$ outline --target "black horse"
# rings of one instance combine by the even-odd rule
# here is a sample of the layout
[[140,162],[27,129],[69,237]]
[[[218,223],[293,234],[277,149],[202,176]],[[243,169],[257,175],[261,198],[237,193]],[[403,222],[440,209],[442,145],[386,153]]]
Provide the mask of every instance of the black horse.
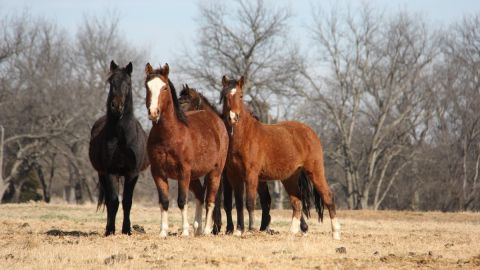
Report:
[[147,135],[134,116],[133,107],[131,75],[132,71],[132,63],[121,69],[112,59],[110,66],[110,74],[108,80],[110,87],[106,107],[106,115],[97,120],[92,128],[89,151],[90,160],[99,177],[99,194],[98,207],[105,203],[107,210],[107,222],[105,235],[115,234],[115,219],[119,204],[118,195],[114,182],[124,176],[124,186],[122,204],[124,215],[122,234],[131,234],[130,213],[134,188],[140,172],[146,169],[149,165],[146,149]]

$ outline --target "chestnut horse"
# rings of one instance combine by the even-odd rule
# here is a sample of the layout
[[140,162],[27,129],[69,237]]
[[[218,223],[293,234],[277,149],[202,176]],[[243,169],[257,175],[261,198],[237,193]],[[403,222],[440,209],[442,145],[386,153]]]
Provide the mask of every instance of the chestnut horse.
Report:
[[[283,179],[283,183],[290,198],[293,210],[292,220],[290,229],[291,233],[297,233],[300,229],[302,205],[299,183],[301,175],[304,172],[320,196],[329,211],[334,239],[340,239],[340,224],[337,220],[333,195],[324,176],[324,166],[322,145],[317,135],[310,127],[298,122],[290,121],[269,125],[261,123],[251,116],[242,100],[244,80],[243,76],[238,80],[230,80],[223,75],[221,99],[223,103],[223,114],[227,121],[230,139],[226,168],[228,177],[233,185],[237,207],[243,200],[243,183],[246,187],[246,203],[249,214],[249,229],[253,227],[255,198],[259,179],[264,180]],[[241,234],[243,230],[243,212],[236,209],[240,227],[236,230]],[[321,211],[318,218],[322,219]]]
[[[214,112],[221,118],[223,117],[205,96],[204,96],[194,88],[190,88],[186,83],[180,93],[179,102],[183,111],[208,110]],[[257,191],[260,197],[260,202],[262,209],[262,217],[260,231],[264,231],[269,230],[269,226],[271,219],[270,215],[271,197],[269,192],[267,182],[259,182]],[[233,233],[234,227],[232,217],[232,187],[228,180],[225,182],[226,176],[223,172],[220,187],[221,191],[223,185],[224,207],[227,218],[226,234],[230,234]],[[214,234],[220,232],[222,223],[221,218],[220,206],[221,204],[221,193],[219,192],[216,198],[213,216],[214,216]],[[306,222],[301,228],[306,232]]]
[[154,70],[148,62],[145,68],[146,75],[145,86],[147,91],[146,96],[146,105],[148,112],[148,116],[153,125],[148,138],[147,149],[151,164],[151,172],[158,190],[161,207],[161,236],[166,236],[168,228],[168,213],[169,199],[168,178],[178,180],[178,204],[182,214],[182,235],[187,237],[189,225],[187,215],[188,189],[192,190],[196,198],[196,210],[194,226],[196,235],[201,232],[201,221],[204,195],[203,188],[198,178],[204,175],[207,189],[206,204],[207,215],[203,234],[210,234],[212,230],[212,215],[214,204],[226,158],[228,147],[228,135],[224,124],[215,113],[208,111],[194,111],[185,113],[180,109],[175,89],[168,77],[169,73],[169,67],[167,63],[163,67]]
[[131,62],[124,68],[120,68],[111,60],[109,81],[110,87],[106,107],[106,115],[97,120],[92,128],[89,150],[89,158],[99,177],[99,196],[98,207],[105,202],[107,209],[107,222],[105,235],[115,234],[115,219],[119,204],[117,192],[114,183],[120,176],[124,176],[124,186],[122,204],[124,215],[122,230],[122,234],[131,234],[130,219],[130,213],[134,188],[138,178],[139,172],[147,168],[149,164],[146,148],[147,136],[140,124],[134,116],[133,109],[131,76],[132,70]]

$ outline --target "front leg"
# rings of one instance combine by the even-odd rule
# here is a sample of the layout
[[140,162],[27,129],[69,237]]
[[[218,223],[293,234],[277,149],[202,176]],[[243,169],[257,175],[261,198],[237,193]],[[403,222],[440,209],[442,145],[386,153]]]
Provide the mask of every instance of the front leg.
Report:
[[159,202],[161,211],[161,225],[160,236],[165,238],[168,234],[168,219],[169,197],[169,191],[168,178],[156,170],[155,166],[152,163],[151,169],[153,178],[157,188],[159,198]]
[[246,204],[247,210],[249,214],[249,229],[250,231],[254,230],[254,218],[255,202],[258,184],[258,174],[253,173],[249,173],[247,177],[245,182],[246,188]]
[[178,199],[177,201],[179,209],[180,207],[182,218],[182,236],[188,236],[189,234],[188,211],[188,197],[190,182],[190,173],[191,175],[190,169],[184,169],[182,175],[179,180],[178,185]]
[[130,214],[133,198],[133,195],[134,189],[138,179],[138,174],[136,171],[135,173],[129,174],[125,176],[124,190],[123,193],[122,205],[124,216],[122,228],[122,234],[124,234],[131,235],[131,231]]
[[105,202],[107,209],[107,222],[105,236],[108,236],[115,233],[115,222],[116,216],[118,209],[119,203],[117,190],[114,186],[113,182],[116,176],[109,174],[100,177],[100,183],[102,186],[105,198]]

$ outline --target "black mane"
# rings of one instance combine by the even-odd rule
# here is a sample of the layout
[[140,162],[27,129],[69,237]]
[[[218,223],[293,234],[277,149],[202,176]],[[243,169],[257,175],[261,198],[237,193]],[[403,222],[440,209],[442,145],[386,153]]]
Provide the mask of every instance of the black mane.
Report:
[[171,93],[174,106],[175,116],[176,114],[177,119],[186,125],[188,125],[187,119],[185,114],[180,108],[176,92],[176,90],[172,82],[168,78],[168,82]]

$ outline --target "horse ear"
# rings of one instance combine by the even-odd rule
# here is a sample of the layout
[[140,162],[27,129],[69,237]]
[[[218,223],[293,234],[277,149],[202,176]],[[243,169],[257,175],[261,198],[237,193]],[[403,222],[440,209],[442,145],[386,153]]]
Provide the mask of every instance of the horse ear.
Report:
[[166,76],[167,77],[168,77],[169,71],[169,67],[168,63],[165,63],[162,68],[162,75]]
[[238,82],[239,87],[243,89],[244,81],[244,76],[241,76],[241,77]]
[[185,84],[185,88],[188,89],[189,89],[189,88],[188,84]]
[[113,59],[110,64],[110,71],[112,72],[118,68],[118,66],[114,61]]
[[147,63],[145,67],[145,73],[148,74],[152,73],[153,71],[153,69],[151,65],[149,64],[151,63]]
[[222,80],[222,85],[224,89],[226,87],[228,83],[228,79],[226,75],[223,75]]
[[129,63],[126,67],[125,69],[128,74],[131,75],[133,68],[132,62],[129,62]]

